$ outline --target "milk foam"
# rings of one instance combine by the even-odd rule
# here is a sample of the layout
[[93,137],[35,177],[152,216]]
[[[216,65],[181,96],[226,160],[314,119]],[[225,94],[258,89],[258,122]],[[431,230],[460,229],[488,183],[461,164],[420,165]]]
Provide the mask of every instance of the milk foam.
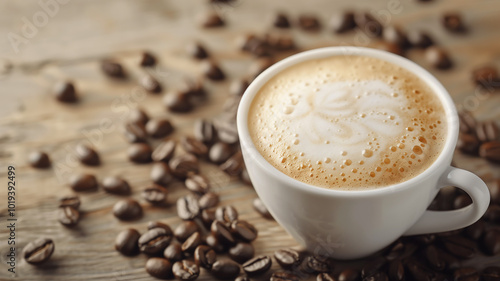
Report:
[[323,187],[338,189],[359,189],[380,187],[404,181],[417,175],[427,168],[440,153],[446,134],[445,114],[440,102],[426,84],[413,74],[395,65],[374,58],[350,56],[342,56],[304,62],[293,66],[278,74],[262,87],[252,103],[249,115],[249,129],[258,150],[272,165],[286,174],[304,182]]

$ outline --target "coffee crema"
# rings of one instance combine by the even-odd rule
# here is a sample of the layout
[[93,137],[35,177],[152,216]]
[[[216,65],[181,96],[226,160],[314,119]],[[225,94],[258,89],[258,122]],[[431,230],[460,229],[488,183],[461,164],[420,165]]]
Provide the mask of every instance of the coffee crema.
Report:
[[447,133],[446,114],[440,100],[427,84],[414,74],[404,68],[376,58],[360,56],[335,56],[326,58],[311,60],[293,65],[272,77],[258,92],[251,104],[248,119],[249,132],[257,149],[266,160],[283,173],[302,182],[321,187],[342,190],[358,190],[378,188],[406,181],[422,173],[436,160],[443,148]]

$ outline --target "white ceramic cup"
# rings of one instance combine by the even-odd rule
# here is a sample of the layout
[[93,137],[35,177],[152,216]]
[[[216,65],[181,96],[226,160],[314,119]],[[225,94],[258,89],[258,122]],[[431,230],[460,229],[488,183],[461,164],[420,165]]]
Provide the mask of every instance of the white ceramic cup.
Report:
[[[489,190],[481,179],[470,172],[450,166],[458,135],[458,116],[453,101],[444,87],[428,72],[416,64],[402,57],[384,51],[355,47],[329,47],[303,52],[289,57],[271,66],[256,78],[244,93],[238,109],[237,120],[238,131],[245,164],[256,192],[277,222],[298,242],[311,252],[340,259],[352,259],[367,256],[387,246],[402,235],[412,235],[448,231],[468,226],[478,220],[485,212],[489,203]],[[439,98],[444,106],[448,127],[447,137],[442,152],[433,164],[421,174],[404,182],[372,190],[346,191],[326,189],[301,182],[286,175],[275,168],[262,157],[254,145],[247,126],[249,107],[260,88],[272,77],[292,65],[308,60],[343,55],[356,55],[374,57],[401,66],[415,74],[426,82]],[[449,211],[428,211],[427,208],[440,189],[446,186],[456,186],[467,192],[472,199],[472,204],[459,210]]]

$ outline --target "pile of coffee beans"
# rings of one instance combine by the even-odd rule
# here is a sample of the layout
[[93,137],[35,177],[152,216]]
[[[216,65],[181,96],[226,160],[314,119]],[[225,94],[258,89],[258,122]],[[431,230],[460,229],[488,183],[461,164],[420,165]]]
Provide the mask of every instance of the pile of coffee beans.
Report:
[[496,163],[500,163],[500,129],[495,120],[489,120],[478,122],[470,112],[462,112],[459,114],[460,126],[460,133],[457,148],[464,153],[475,156],[479,156],[489,161]]

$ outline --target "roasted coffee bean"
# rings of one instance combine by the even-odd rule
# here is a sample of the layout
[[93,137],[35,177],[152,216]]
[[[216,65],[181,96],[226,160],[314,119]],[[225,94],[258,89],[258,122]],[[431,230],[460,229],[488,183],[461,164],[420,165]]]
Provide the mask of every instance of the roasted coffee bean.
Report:
[[23,256],[26,262],[33,264],[39,264],[44,262],[48,260],[54,252],[55,246],[54,242],[50,239],[46,238],[40,238],[36,240],[29,243],[24,247],[23,252]]
[[183,252],[192,254],[196,248],[197,247],[202,243],[202,238],[199,232],[195,232],[184,241],[184,242],[181,246],[181,248]]
[[267,208],[261,200],[262,199],[256,198],[253,201],[253,206],[256,211],[263,217],[267,219],[273,219],[272,215],[271,215],[267,209]]
[[239,79],[233,81],[230,86],[230,94],[234,96],[242,96],[248,87],[249,85],[248,81],[243,79]]
[[177,199],[177,213],[179,217],[180,218],[184,220],[191,220],[198,216],[200,212],[200,207],[199,209],[197,198],[190,194]]
[[403,264],[401,261],[402,260],[394,260],[390,262],[388,268],[388,274],[389,280],[400,281],[405,280],[405,272]]
[[57,100],[64,103],[74,103],[78,101],[78,96],[76,92],[75,87],[73,83],[69,81],[61,81],[63,82],[58,82],[54,87],[54,95]]
[[209,153],[209,160],[214,163],[219,164],[220,164],[229,159],[233,152],[231,146],[223,142],[217,142],[210,148]]
[[449,236],[444,239],[443,244],[446,250],[450,253],[458,257],[467,259],[474,257],[476,252],[475,247],[475,243],[472,241],[466,238],[459,236]]
[[485,228],[485,224],[483,220],[478,220],[473,224],[465,228],[463,234],[469,238],[475,240],[477,240],[481,238],[484,232]]
[[305,259],[304,264],[304,269],[308,272],[315,273],[319,273],[328,272],[331,270],[327,260],[326,258],[318,256],[310,256]]
[[371,276],[378,272],[384,267],[387,262],[385,258],[381,257],[380,257],[373,259],[366,262],[361,271],[361,276],[363,279]]
[[173,176],[171,173],[169,166],[165,163],[161,162],[156,162],[158,163],[153,164],[150,174],[150,179],[155,183],[161,186],[166,187],[170,183],[173,181]]
[[237,277],[239,275],[240,271],[240,266],[232,260],[225,259],[223,260],[219,260],[215,262],[212,266],[211,272],[216,278],[221,279],[233,279]]
[[138,108],[135,108],[130,110],[127,120],[128,120],[128,123],[132,123],[139,124],[143,126],[149,121],[149,117],[142,109]]
[[425,57],[428,62],[434,67],[438,69],[442,69],[442,70],[451,68],[453,64],[453,63],[447,52],[443,49],[435,46],[430,47],[426,48],[425,53]]
[[423,266],[423,265],[413,260],[409,260],[406,265],[407,268],[409,272],[413,278],[413,280],[420,281],[428,281],[435,280],[436,274],[436,273]]
[[146,131],[151,137],[156,138],[162,138],[167,136],[173,132],[174,128],[169,120],[165,119],[152,119],[147,122],[145,127]]
[[392,42],[380,41],[381,42],[376,42],[373,47],[374,48],[388,52],[398,55],[403,56],[403,49],[398,45]]
[[221,169],[229,175],[232,176],[236,176],[240,175],[243,170],[244,166],[243,158],[242,155],[241,151],[238,151],[232,156],[223,163],[220,166]]
[[246,262],[242,265],[243,270],[250,276],[260,275],[261,274],[269,270],[272,264],[272,259],[268,256],[266,256],[262,255],[251,259]]
[[140,62],[140,66],[147,67],[153,66],[156,65],[157,60],[155,56],[152,53],[145,51],[142,54],[142,56]]
[[[231,229],[236,238],[238,238],[244,241],[250,242],[256,239],[258,234],[258,230],[251,224],[246,221],[242,220],[234,220],[231,224]],[[217,210],[216,212],[216,219],[217,217]]]
[[192,57],[196,59],[204,59],[210,56],[204,46],[197,42],[195,42],[188,45],[187,46],[187,53]]
[[447,13],[443,15],[442,19],[442,23],[443,25],[448,31],[457,33],[464,32],[466,29],[464,24],[463,23],[461,15],[457,13]]
[[467,134],[475,134],[475,131],[477,126],[477,122],[471,113],[466,111],[462,111],[457,115],[459,115],[460,127],[460,131]]
[[142,192],[142,197],[148,202],[152,204],[158,205],[165,204],[167,199],[167,191],[164,187],[157,185],[151,185],[153,186],[146,187]]
[[233,281],[250,281],[250,279],[246,276],[239,276]]
[[95,190],[98,188],[98,184],[97,180],[94,175],[88,174],[78,174],[70,177],[69,182],[69,184],[73,190],[78,192],[81,191],[90,191]]
[[225,25],[225,23],[223,20],[216,12],[209,11],[202,15],[201,14],[200,22],[201,26],[205,28],[208,28],[221,27]]
[[216,219],[220,221],[225,223],[229,226],[232,222],[237,220],[238,218],[238,213],[236,209],[232,206],[221,206],[216,209],[215,215]]
[[151,156],[152,150],[151,148],[148,144],[144,143],[135,143],[130,145],[127,151],[129,160],[136,163],[148,163],[152,161]]
[[500,85],[500,79],[497,68],[495,67],[490,65],[486,65],[476,69],[472,72],[472,78],[475,84],[482,86],[486,88],[495,87],[499,87]]
[[106,59],[101,62],[101,69],[106,76],[113,78],[125,78],[126,74],[121,64],[112,60],[108,59]]
[[495,141],[500,140],[500,129],[497,124],[493,121],[487,121],[480,123],[476,128],[476,134],[480,142]]
[[198,226],[195,222],[191,221],[185,221],[178,225],[174,231],[174,234],[178,241],[183,242],[188,238],[194,233],[200,230]]
[[446,262],[440,255],[440,254],[434,245],[430,245],[428,246],[427,246],[424,252],[424,255],[429,265],[434,269],[438,271],[443,271],[446,267]]
[[230,258],[237,262],[241,264],[245,262],[254,257],[254,252],[255,254],[254,248],[251,244],[242,242],[238,243],[234,246],[230,248],[228,253],[229,253]]
[[[287,51],[295,49],[296,47],[294,39],[290,35],[286,35],[266,34],[264,38],[266,44],[265,44],[268,48],[278,52],[283,51]],[[244,92],[241,92],[241,93],[240,97],[243,93]],[[232,94],[231,90],[232,90],[230,87],[230,91]]]
[[492,141],[484,143],[479,147],[479,155],[489,161],[496,163],[500,163],[500,141]]
[[189,260],[183,260],[175,263],[174,264],[172,268],[173,273],[175,277],[181,280],[193,280],[197,279],[200,273],[200,272],[199,268],[197,264]]
[[140,86],[145,90],[148,92],[153,93],[159,93],[162,91],[162,87],[160,83],[157,79],[150,75],[144,75],[139,81]]
[[170,261],[164,258],[154,257],[147,259],[147,261],[145,267],[146,271],[152,276],[156,278],[163,279],[170,279],[172,276],[172,266]]
[[274,18],[273,25],[274,27],[281,28],[288,28],[290,27],[290,23],[286,14],[282,13],[277,13]]
[[183,148],[185,151],[194,155],[202,157],[207,155],[208,151],[208,149],[206,145],[202,142],[194,138],[185,136],[181,138],[180,143]]
[[209,228],[215,219],[215,210],[214,208],[211,208],[207,209],[203,209],[201,213],[201,218],[204,225],[208,228]]
[[72,195],[63,197],[59,200],[60,202],[59,207],[71,207],[78,210],[80,206],[81,202],[79,197],[75,195]]
[[338,281],[359,281],[360,279],[360,273],[356,270],[351,268],[347,268],[340,272],[339,276],[338,277]]
[[270,281],[300,281],[301,279],[296,275],[291,273],[285,272],[274,272],[271,276]]
[[135,229],[130,228],[125,230],[124,230],[119,233],[115,240],[115,249],[122,254],[126,256],[132,256],[138,254],[139,252],[138,239],[139,241],[140,233]]
[[430,35],[422,31],[414,30],[409,32],[408,33],[408,42],[409,40],[411,46],[418,48],[424,49],[435,44],[433,39],[432,39]]
[[81,163],[90,166],[96,166],[100,164],[100,160],[99,156],[96,151],[92,148],[86,145],[81,144],[76,147],[75,151],[78,158]]
[[[275,259],[282,268],[286,269],[299,265],[300,261],[300,254],[296,251],[292,249],[282,249],[274,252],[274,257]],[[353,280],[343,280],[346,281],[355,281]]]
[[356,25],[354,19],[354,13],[349,11],[344,11],[346,12],[338,12],[333,15],[330,20],[330,26],[336,34],[337,33],[343,33],[348,31],[354,29]]
[[364,278],[363,280],[366,281],[389,281],[387,274],[383,272],[378,272],[373,275],[369,277]]
[[227,247],[221,243],[220,242],[215,235],[211,234],[210,234],[205,237],[205,243],[218,253],[222,253],[226,251],[227,249]]
[[68,206],[59,209],[58,215],[58,219],[61,224],[67,227],[72,227],[79,223],[80,216],[80,212],[76,209],[72,207]]
[[113,177],[108,177],[104,178],[102,182],[102,186],[104,190],[105,191],[109,193],[123,195],[129,195],[131,192],[131,188],[127,181],[119,177],[111,176]]
[[404,252],[405,248],[404,244],[400,241],[398,240],[389,247],[389,250],[385,257],[388,261],[391,261],[401,257]]
[[138,244],[141,252],[151,255],[155,255],[164,252],[165,248],[169,245],[173,237],[171,230],[166,229],[161,227],[157,227],[149,230],[146,233],[142,234],[138,241]]
[[475,268],[469,267],[463,267],[454,271],[453,276],[453,280],[456,281],[479,281],[480,277],[479,273]]
[[236,143],[240,140],[239,139],[237,131],[235,124],[227,121],[220,121],[219,119],[219,122],[215,123],[216,128],[218,137],[221,142],[231,145]]
[[167,162],[173,157],[175,150],[176,146],[176,142],[173,140],[164,140],[154,149],[152,153],[152,157],[153,161],[158,162]]
[[165,249],[163,253],[164,257],[168,259],[173,262],[182,260],[184,257],[181,246],[179,243],[175,242],[176,243],[172,243],[166,248]]
[[405,49],[409,47],[409,43],[405,33],[402,31],[400,27],[396,26],[386,26],[388,27],[384,27],[383,33],[382,35],[384,40],[387,42],[395,44],[401,48],[401,49]]
[[191,111],[193,108],[193,104],[190,97],[189,93],[180,91],[176,91],[178,92],[173,92],[166,95],[165,96],[164,100],[163,100],[165,105],[169,111],[177,113],[183,113]]
[[482,240],[482,245],[485,252],[489,255],[495,255],[499,253],[500,253],[500,230],[496,229],[489,229],[485,234]]
[[49,156],[44,152],[40,151],[37,151],[30,153],[28,159],[29,163],[32,167],[42,169],[47,168],[51,166],[51,162]]
[[202,64],[202,72],[204,73],[205,77],[211,80],[216,81],[224,80],[225,79],[225,75],[221,68],[215,63],[211,61],[204,61]]
[[457,147],[461,152],[472,155],[478,155],[478,154],[480,143],[478,139],[475,134],[460,133],[459,136],[457,143]]
[[229,229],[225,224],[226,223],[216,220],[212,223],[210,230],[211,229],[212,234],[216,237],[218,241],[225,245],[233,245],[235,244],[235,240]]
[[190,154],[183,154],[173,157],[169,162],[169,167],[171,171],[174,176],[179,178],[184,179],[191,173],[199,173],[199,164],[197,159],[194,155]]
[[161,222],[155,221],[150,221],[148,224],[147,229],[150,230],[154,228],[163,228],[168,231],[166,232],[172,233],[172,230],[169,225],[165,224]]
[[113,207],[113,215],[118,219],[126,221],[140,219],[138,218],[142,217],[143,212],[142,207],[138,202],[132,199],[125,199],[117,202]]
[[[206,209],[214,207],[219,203],[219,195],[213,192],[208,192],[199,198],[198,202],[200,209]],[[214,215],[215,217],[215,213],[214,211]]]
[[357,12],[354,16],[354,20],[357,26],[368,36],[373,38],[374,37],[379,37],[381,36],[383,31],[383,27],[380,22],[375,19],[370,13],[366,12]]
[[[199,119],[195,122],[194,127],[194,138],[200,142],[207,144],[213,143],[213,142],[216,138],[216,133],[215,128],[212,122],[205,119]],[[207,151],[209,149],[205,147]]]
[[125,124],[124,130],[124,134],[127,140],[131,143],[135,143],[146,142],[147,138],[147,134],[144,125],[143,125],[139,123],[130,123],[132,122]]
[[204,245],[200,245],[195,249],[194,254],[194,259],[197,264],[202,267],[207,269],[211,269],[213,264],[215,263],[217,259],[215,251],[208,246]]
[[207,178],[201,175],[197,174],[192,174],[188,176],[188,177],[185,181],[185,185],[187,189],[191,191],[196,193],[201,194],[207,193],[210,189],[210,185]]
[[332,274],[328,273],[320,273],[316,276],[316,280],[319,281],[337,281],[333,276]]
[[492,266],[485,268],[482,272],[482,276],[484,281],[499,281],[500,279],[500,267],[498,266]]
[[320,29],[321,26],[319,21],[317,17],[310,15],[301,15],[300,17],[299,15],[298,23],[301,28],[307,31],[315,31],[319,29]]

